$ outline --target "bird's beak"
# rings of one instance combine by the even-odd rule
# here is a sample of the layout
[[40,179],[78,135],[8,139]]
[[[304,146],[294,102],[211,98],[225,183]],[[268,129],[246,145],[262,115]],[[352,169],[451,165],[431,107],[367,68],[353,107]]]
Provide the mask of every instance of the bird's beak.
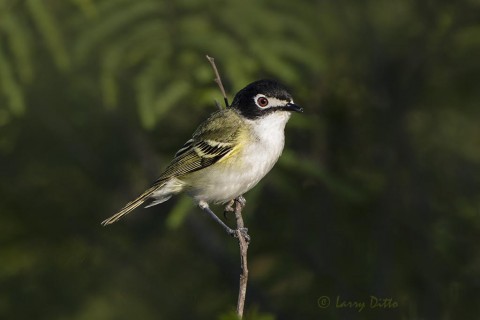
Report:
[[303,108],[293,103],[288,103],[282,108],[285,110],[297,112],[303,112]]

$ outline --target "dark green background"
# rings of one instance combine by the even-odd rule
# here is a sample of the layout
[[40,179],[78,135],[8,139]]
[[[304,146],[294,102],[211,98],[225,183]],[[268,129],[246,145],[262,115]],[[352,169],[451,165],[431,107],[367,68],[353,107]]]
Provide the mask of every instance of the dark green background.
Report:
[[[480,313],[480,2],[476,0],[444,1],[333,1],[249,0],[243,1],[167,0],[0,0],[0,319],[231,319],[237,296],[239,266],[238,245],[186,198],[180,197],[150,209],[140,209],[117,224],[104,229],[99,222],[116,211],[150,184],[203,119],[215,110],[213,99],[222,101],[205,54],[214,55],[230,97],[248,83],[261,78],[276,78],[288,86],[305,113],[294,115],[286,128],[286,150],[273,171],[248,195],[244,215],[252,237],[249,253],[250,278],[246,306],[247,319],[476,319]],[[399,305],[395,308],[369,308],[370,296],[393,299]],[[335,307],[336,299],[367,303],[365,310]],[[323,309],[318,305],[320,296],[330,297],[331,305]]]

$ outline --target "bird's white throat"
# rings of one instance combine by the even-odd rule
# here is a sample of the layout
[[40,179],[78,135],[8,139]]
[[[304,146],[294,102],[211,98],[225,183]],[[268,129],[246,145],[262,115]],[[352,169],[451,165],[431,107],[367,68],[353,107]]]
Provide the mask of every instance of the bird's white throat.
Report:
[[258,140],[260,142],[272,143],[272,149],[275,149],[275,145],[281,145],[280,149],[283,149],[284,139],[284,130],[285,126],[289,119],[291,114],[290,112],[275,112],[262,117],[255,120],[247,120],[247,124],[251,126],[254,135]]
[[243,155],[245,162],[249,163],[253,166],[251,169],[251,179],[255,181],[255,185],[265,174],[269,172],[278,159],[282,152],[284,147],[284,129],[286,124],[290,117],[290,112],[275,112],[255,120],[247,120],[247,124],[251,126],[252,142],[244,149],[246,149]]

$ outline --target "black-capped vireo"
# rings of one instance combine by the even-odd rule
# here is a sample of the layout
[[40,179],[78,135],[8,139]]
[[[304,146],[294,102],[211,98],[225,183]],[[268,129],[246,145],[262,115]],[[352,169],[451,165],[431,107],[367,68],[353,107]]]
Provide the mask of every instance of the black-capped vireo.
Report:
[[272,168],[284,149],[284,129],[292,111],[300,112],[304,110],[294,103],[292,97],[285,87],[273,80],[259,80],[248,85],[236,94],[230,107],[213,113],[208,119],[199,126],[193,135],[175,155],[173,160],[152,186],[134,200],[125,205],[118,213],[103,221],[101,225],[107,225],[117,221],[148,200],[152,200],[146,208],[166,201],[176,194],[184,191],[193,198],[203,210],[207,212],[232,235],[234,230],[227,227],[210,209],[208,203],[226,203],[241,196],[256,185]]

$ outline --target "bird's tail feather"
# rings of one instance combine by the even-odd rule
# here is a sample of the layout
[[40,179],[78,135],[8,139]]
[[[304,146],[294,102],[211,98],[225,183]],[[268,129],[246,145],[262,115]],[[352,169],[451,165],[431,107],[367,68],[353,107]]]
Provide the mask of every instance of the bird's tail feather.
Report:
[[101,224],[104,226],[111,224],[117,221],[129,213],[136,208],[143,204],[155,191],[159,189],[159,185],[154,185],[139,196],[134,200],[126,204],[120,211],[108,218],[104,220]]

